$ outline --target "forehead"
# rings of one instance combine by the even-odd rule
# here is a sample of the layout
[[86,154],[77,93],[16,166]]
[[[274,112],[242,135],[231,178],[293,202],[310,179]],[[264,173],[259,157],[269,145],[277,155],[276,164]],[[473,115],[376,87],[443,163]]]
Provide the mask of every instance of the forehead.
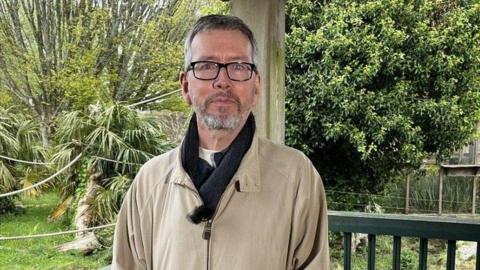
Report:
[[249,39],[241,32],[237,30],[211,30],[199,32],[192,41],[191,48],[191,60],[194,61],[203,60],[226,61],[240,60],[243,61],[252,61],[252,48]]

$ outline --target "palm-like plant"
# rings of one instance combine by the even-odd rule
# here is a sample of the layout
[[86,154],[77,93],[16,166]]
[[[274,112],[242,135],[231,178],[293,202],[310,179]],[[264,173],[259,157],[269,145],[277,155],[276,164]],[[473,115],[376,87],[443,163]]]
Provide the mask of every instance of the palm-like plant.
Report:
[[[0,153],[5,156],[17,156],[19,149],[19,144],[16,139],[14,129],[14,115],[7,109],[0,108]],[[13,190],[15,188],[16,182],[12,172],[13,168],[13,163],[10,161],[4,159],[0,159],[0,193],[1,193]]]
[[[84,156],[62,176],[57,186],[63,200],[61,204],[51,213],[51,218],[57,218],[73,205],[76,209],[75,226],[79,229],[113,221],[122,201],[123,197],[140,165],[152,157],[165,151],[169,148],[162,131],[158,119],[136,111],[126,106],[116,104],[109,107],[105,107],[98,105],[91,107],[91,112],[87,114],[77,111],[71,112],[61,116],[57,122],[56,143],[57,141],[56,153],[53,157],[53,162],[63,167],[82,152]],[[80,249],[86,252],[91,251],[92,242],[97,240],[90,234],[81,233],[77,235],[77,240],[68,245],[64,245],[61,249]],[[86,237],[93,240],[87,245],[77,243]]]
[[[27,115],[20,113],[14,113],[15,108],[4,109],[0,107],[0,153],[4,156],[11,157],[17,159],[32,161],[45,160],[46,153],[41,145],[41,140],[39,130],[39,126]],[[12,191],[18,188],[25,187],[32,185],[45,174],[46,170],[45,166],[27,165],[2,158],[0,158],[0,193]],[[0,204],[12,207],[13,197],[0,198],[1,202]],[[38,194],[38,190],[33,189],[26,195],[34,195]]]
[[[18,143],[19,149],[17,156],[18,159],[35,162],[42,162],[48,159],[48,151],[43,147],[39,123],[23,114],[16,115],[16,116],[13,122],[16,130],[16,139]],[[45,177],[48,172],[49,167],[42,164],[38,165],[16,163],[15,168],[17,172],[17,175],[21,175],[18,182],[20,188],[29,187]],[[41,190],[47,190],[50,185],[44,185],[44,186],[29,190],[24,194],[30,196],[36,196],[40,194]]]

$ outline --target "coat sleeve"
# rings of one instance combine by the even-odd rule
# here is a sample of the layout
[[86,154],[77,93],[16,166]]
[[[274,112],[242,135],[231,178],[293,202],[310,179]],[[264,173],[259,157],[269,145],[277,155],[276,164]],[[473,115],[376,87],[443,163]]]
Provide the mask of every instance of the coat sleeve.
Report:
[[142,219],[141,214],[141,204],[138,200],[142,197],[137,195],[136,179],[126,194],[117,219],[113,245],[113,251],[112,270],[134,270],[147,269],[144,251],[144,247],[142,237],[142,233],[140,220]]
[[320,176],[308,158],[304,156],[305,162],[298,174],[299,180],[299,185],[297,191],[296,203],[294,208],[292,229],[291,248],[293,248],[293,257],[291,269],[328,270],[330,262],[329,256],[328,235],[328,220],[326,199],[323,185]]

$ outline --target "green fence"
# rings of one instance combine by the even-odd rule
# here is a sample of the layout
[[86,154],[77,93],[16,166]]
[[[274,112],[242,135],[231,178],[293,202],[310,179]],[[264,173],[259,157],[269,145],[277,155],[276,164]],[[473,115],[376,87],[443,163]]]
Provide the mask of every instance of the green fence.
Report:
[[473,216],[469,219],[461,219],[438,216],[423,216],[405,215],[366,213],[334,211],[329,211],[329,230],[333,232],[339,232],[343,233],[344,239],[344,270],[351,270],[351,241],[352,233],[361,233],[368,234],[368,270],[375,270],[375,247],[377,235],[388,235],[393,237],[392,270],[400,270],[401,240],[402,237],[415,237],[420,239],[419,258],[419,269],[423,270],[427,269],[428,244],[428,239],[437,239],[448,240],[446,270],[455,270],[455,260],[456,242],[457,240],[477,242],[476,263],[476,270],[480,270],[480,219],[474,219]]

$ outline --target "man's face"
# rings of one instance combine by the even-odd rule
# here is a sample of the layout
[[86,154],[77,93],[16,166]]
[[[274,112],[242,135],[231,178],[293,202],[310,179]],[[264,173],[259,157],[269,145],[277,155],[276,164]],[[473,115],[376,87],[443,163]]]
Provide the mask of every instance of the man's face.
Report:
[[[188,104],[192,105],[200,121],[202,121],[208,129],[213,130],[229,129],[233,130],[243,125],[252,109],[257,103],[259,92],[260,78],[255,72],[250,79],[246,81],[232,81],[227,74],[226,68],[221,68],[219,74],[216,79],[210,80],[200,80],[195,78],[192,70],[180,73],[180,79],[182,86],[182,94],[184,99]],[[253,63],[252,49],[248,38],[239,31],[233,30],[213,30],[198,33],[194,38],[191,45],[191,62],[202,61],[211,61],[220,63],[241,62]]]

